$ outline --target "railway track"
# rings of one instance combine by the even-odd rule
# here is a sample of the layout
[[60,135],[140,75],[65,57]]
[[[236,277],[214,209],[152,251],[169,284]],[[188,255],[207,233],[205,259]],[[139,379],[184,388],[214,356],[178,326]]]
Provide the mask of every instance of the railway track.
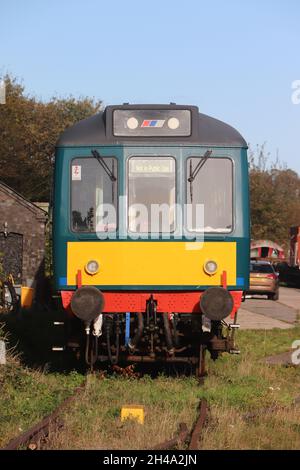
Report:
[[[67,397],[54,411],[28,430],[8,442],[8,444],[1,450],[16,450],[21,449],[40,450],[46,448],[47,444],[51,438],[51,434],[62,431],[64,426],[62,418],[62,413],[68,409],[76,399],[77,400],[86,388],[88,381],[89,374],[78,388],[75,389],[71,396]],[[208,421],[208,415],[209,407],[206,399],[202,398],[199,404],[195,421],[191,429],[189,429],[186,423],[180,423],[176,434],[171,438],[147,450],[165,450],[180,449],[197,450],[201,449],[201,440],[203,436],[203,432]],[[242,416],[245,421],[254,419],[263,412],[267,413],[274,412],[283,407],[273,406],[274,407],[264,408],[255,412],[245,414]],[[121,368],[114,370],[124,376],[138,378],[131,367],[123,369]],[[297,397],[291,405],[293,407],[299,406],[300,402],[300,397]]]
[[9,441],[7,445],[1,450],[17,450],[21,448],[25,448],[33,450],[39,449],[42,447],[42,443],[48,438],[50,431],[59,430],[63,428],[63,422],[60,416],[62,412],[66,410],[78,397],[85,389],[87,381],[85,380],[81,385],[74,390],[73,394],[65,399],[54,411],[28,430]]
[[[0,450],[16,450],[20,449],[41,450],[45,445],[50,434],[58,431],[59,432],[63,429],[64,423],[61,417],[62,412],[66,410],[84,391],[87,384],[87,379],[81,385],[74,390],[73,394],[65,399],[54,411],[32,427],[15,438],[11,439],[6,446]],[[188,450],[197,450],[202,431],[206,422],[208,407],[207,402],[204,398],[200,403],[196,420],[191,432],[185,423],[180,423],[178,434],[171,439],[164,442],[156,446],[152,450],[169,450],[177,447],[188,446]]]
[[201,435],[207,420],[208,409],[208,405],[206,399],[202,399],[199,406],[197,418],[193,427],[190,432],[186,424],[187,423],[180,423],[179,426],[178,434],[171,439],[164,442],[154,447],[153,450],[170,450],[174,448],[179,447],[183,445],[187,445],[189,450],[199,450],[199,444],[201,439]]

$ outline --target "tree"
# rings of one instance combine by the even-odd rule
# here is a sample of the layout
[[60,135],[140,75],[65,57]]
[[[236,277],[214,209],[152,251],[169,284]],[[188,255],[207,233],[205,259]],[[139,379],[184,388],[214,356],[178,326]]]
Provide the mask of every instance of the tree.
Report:
[[251,214],[251,235],[253,239],[266,238],[284,245],[287,249],[289,245],[289,228],[294,225],[300,225],[300,178],[298,174],[281,163],[277,155],[276,162],[270,162],[270,155],[266,153],[265,143],[254,152],[250,147],[249,153],[250,173],[250,192]]
[[14,78],[8,75],[3,78],[6,85],[6,105],[0,105],[0,157],[1,161],[0,176],[1,180],[32,201],[42,200],[48,202],[50,194],[52,173],[54,158],[55,144],[59,136],[65,129],[73,124],[98,112],[102,103],[86,97],[77,99],[71,96],[63,99],[53,98],[48,102],[42,102],[33,97],[27,96],[24,91],[24,87]]

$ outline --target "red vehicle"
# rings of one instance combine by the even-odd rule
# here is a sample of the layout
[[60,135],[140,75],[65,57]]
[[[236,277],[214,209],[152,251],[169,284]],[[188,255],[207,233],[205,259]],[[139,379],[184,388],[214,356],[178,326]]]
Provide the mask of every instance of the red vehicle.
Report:
[[261,259],[280,260],[284,260],[285,258],[284,250],[281,246],[276,243],[269,240],[251,240],[251,259]]

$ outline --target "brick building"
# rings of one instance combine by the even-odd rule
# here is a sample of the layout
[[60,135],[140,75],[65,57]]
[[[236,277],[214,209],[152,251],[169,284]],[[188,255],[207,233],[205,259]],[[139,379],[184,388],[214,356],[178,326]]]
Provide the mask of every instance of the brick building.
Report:
[[47,213],[36,205],[27,200],[5,184],[0,182],[0,258],[3,269],[6,274],[12,273],[16,284],[29,287],[36,287],[37,283],[43,280],[44,276],[45,240],[45,227],[47,219]]

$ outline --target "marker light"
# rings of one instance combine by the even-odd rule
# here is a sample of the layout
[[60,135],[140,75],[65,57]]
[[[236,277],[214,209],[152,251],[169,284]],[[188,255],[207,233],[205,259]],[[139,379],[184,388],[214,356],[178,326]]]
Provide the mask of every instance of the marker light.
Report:
[[173,117],[168,120],[168,127],[173,130],[177,129],[179,126],[179,121],[178,119]]
[[88,274],[92,275],[96,274],[99,270],[99,264],[98,262],[94,260],[90,260],[85,266],[85,269]]
[[204,271],[209,275],[214,275],[217,271],[218,267],[217,263],[213,260],[209,260],[204,263]]
[[137,128],[138,126],[138,120],[134,117],[130,117],[127,121],[127,126],[128,128],[133,130]]

